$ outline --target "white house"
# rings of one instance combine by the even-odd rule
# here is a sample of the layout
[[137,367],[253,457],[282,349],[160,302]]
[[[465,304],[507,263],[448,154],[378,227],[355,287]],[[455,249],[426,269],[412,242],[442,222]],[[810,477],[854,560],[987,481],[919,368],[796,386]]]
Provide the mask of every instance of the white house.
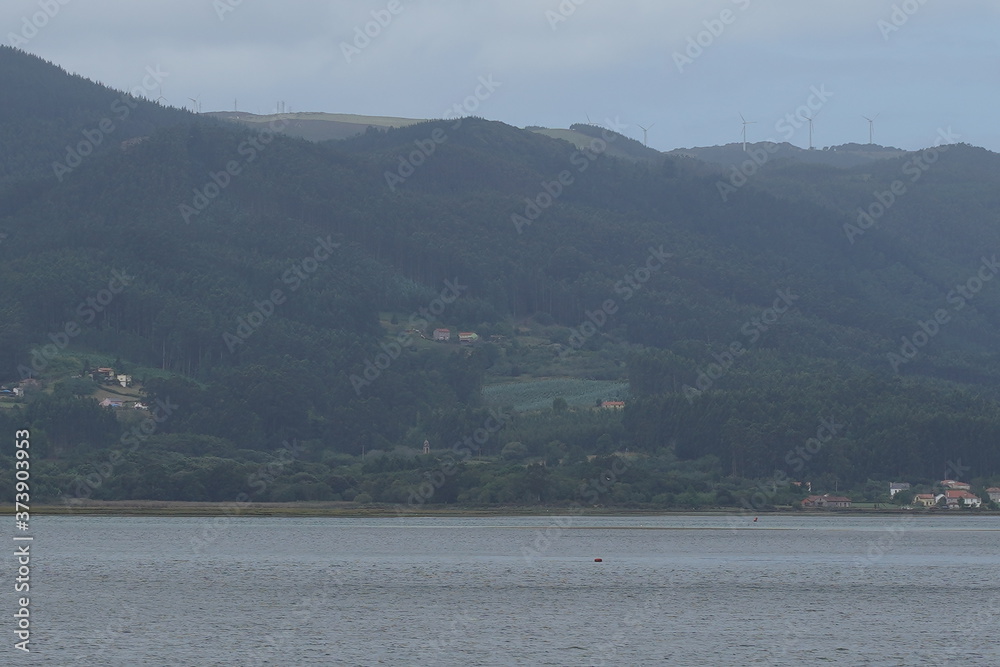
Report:
[[890,497],[894,497],[900,491],[908,490],[912,487],[909,483],[899,482],[892,482],[889,486]]
[[945,499],[946,505],[949,509],[958,509],[962,507],[972,507],[977,508],[981,506],[981,499],[968,491],[959,489],[950,489],[935,497],[935,501],[939,503],[942,498]]

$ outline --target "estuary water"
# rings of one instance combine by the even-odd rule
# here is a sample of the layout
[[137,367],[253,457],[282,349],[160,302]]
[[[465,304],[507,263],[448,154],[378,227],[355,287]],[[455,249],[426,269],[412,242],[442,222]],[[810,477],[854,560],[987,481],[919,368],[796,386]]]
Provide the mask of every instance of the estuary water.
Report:
[[[718,516],[414,518],[160,518],[34,517],[31,567],[31,654],[15,650],[12,614],[8,614],[0,663],[30,665],[775,665],[1000,665],[1000,518],[957,515],[929,517],[787,516]],[[15,609],[11,584],[6,609]],[[11,581],[17,568],[7,558]]]

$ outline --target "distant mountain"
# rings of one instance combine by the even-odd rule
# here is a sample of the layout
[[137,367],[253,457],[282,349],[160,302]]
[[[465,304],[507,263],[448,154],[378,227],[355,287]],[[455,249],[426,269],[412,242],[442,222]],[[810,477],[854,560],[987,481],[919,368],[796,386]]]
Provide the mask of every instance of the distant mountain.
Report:
[[155,68],[149,68],[133,90],[126,93],[92,82],[15,48],[0,45],[0,89],[6,91],[0,113],[0,206],[3,200],[4,186],[13,182],[64,177],[91,155],[100,155],[116,150],[130,140],[151,135],[158,129],[194,120],[193,115],[183,110],[167,107],[151,102],[165,75]]
[[[362,134],[371,129],[401,128],[416,124],[431,121],[403,118],[310,112],[257,115],[244,112],[209,112],[201,115],[242,124],[250,128],[260,129],[266,125],[280,127],[282,133],[312,141],[321,141],[347,139]],[[581,149],[590,147],[595,140],[601,141],[601,135],[610,129],[593,125],[577,124],[568,129],[555,129],[539,127],[529,127],[524,129],[538,134],[566,141]],[[645,147],[639,142],[614,131],[617,141],[600,150],[603,154],[628,160],[662,160],[662,153]]]
[[266,125],[279,125],[284,134],[302,138],[312,141],[320,141],[344,139],[363,133],[370,127],[377,128],[403,127],[425,121],[413,119],[345,114],[305,112],[259,115],[243,112],[210,112],[202,115],[243,124],[252,129],[259,129]]
[[[929,478],[959,458],[977,480],[1000,474],[1000,269],[991,249],[1000,247],[1000,155],[959,143],[916,153],[852,145],[814,152],[783,145],[761,167],[736,173],[751,155],[735,144],[690,157],[659,153],[608,129],[583,124],[564,131],[518,128],[477,118],[428,121],[337,117],[321,127],[365,130],[342,140],[310,141],[263,131],[266,117],[245,116],[234,123],[164,107],[93,84],[13,49],[0,49],[0,85],[17,92],[0,116],[0,235],[0,386],[32,375],[48,384],[24,402],[0,400],[0,431],[31,426],[55,489],[67,487],[135,427],[137,417],[109,415],[89,399],[85,366],[112,365],[138,377],[149,400],[177,406],[130,455],[130,467],[100,488],[107,497],[236,497],[251,465],[284,442],[301,443],[301,456],[286,481],[288,499],[366,498],[398,503],[439,464],[407,453],[425,440],[443,449],[489,430],[483,383],[567,377],[631,385],[625,411],[585,410],[553,399],[551,409],[511,417],[479,443],[490,466],[443,480],[449,501],[541,502],[540,480],[552,474],[560,500],[591,475],[586,459],[625,451],[647,458],[616,502],[643,504],[716,493],[709,480],[769,477],[815,434],[821,419],[843,420],[802,475],[827,486],[864,488],[869,479]],[[435,343],[427,333],[438,328],[479,334],[476,344]],[[131,111],[117,122],[119,103]]]

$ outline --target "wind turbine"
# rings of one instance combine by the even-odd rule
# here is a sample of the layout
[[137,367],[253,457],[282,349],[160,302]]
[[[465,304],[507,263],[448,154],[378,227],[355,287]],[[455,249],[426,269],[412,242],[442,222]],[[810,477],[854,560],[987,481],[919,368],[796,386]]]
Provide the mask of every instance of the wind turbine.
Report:
[[201,113],[201,104],[198,98],[188,98],[193,104],[192,108],[195,113]]
[[648,147],[647,138],[648,134],[648,130],[655,126],[655,122],[648,127],[645,127],[641,125],[637,125],[643,130],[643,144]]
[[166,98],[162,95],[162,86],[159,86],[159,96],[156,101],[158,103],[162,102],[160,101],[166,102]]
[[804,119],[808,121],[809,125],[809,150],[813,150],[813,122],[815,117],[818,116],[819,110],[812,116],[803,116]]
[[874,121],[879,117],[880,113],[873,118],[869,118],[865,116],[861,117],[868,121],[869,125],[869,145],[873,144],[873,133]]
[[746,152],[746,146],[747,142],[746,135],[746,127],[747,125],[756,123],[756,121],[746,121],[744,117],[740,113],[740,116],[743,126],[742,134],[743,138],[743,151]]

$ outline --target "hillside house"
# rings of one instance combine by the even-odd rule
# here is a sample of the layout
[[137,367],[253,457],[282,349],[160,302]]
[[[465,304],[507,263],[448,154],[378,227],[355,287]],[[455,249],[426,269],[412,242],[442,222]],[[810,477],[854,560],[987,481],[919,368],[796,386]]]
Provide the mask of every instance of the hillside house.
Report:
[[898,492],[903,491],[910,490],[911,486],[909,483],[897,482],[892,482],[889,486],[890,497],[894,497]]
[[971,491],[971,485],[967,483],[948,479],[939,482],[939,485],[947,489],[960,490]]
[[602,401],[601,407],[605,409],[624,409],[625,405],[625,401]]
[[459,332],[459,342],[466,344],[471,344],[479,340],[479,336],[474,332]]
[[117,374],[116,378],[121,387],[126,388],[132,385],[133,380],[131,375],[123,374]]
[[981,499],[968,491],[961,489],[949,489],[935,497],[935,501],[939,503],[943,498],[948,509],[958,509],[962,507],[980,507],[982,503]]
[[845,497],[828,494],[822,495],[813,495],[808,497],[802,501],[802,508],[850,508],[852,503],[850,499]]
[[926,494],[917,494],[914,496],[913,505],[927,507],[933,507],[937,503],[934,494]]
[[446,342],[450,340],[450,329],[435,329],[433,333],[433,340],[436,341]]
[[1000,488],[996,487],[991,487],[986,490],[991,502],[1000,502]]

